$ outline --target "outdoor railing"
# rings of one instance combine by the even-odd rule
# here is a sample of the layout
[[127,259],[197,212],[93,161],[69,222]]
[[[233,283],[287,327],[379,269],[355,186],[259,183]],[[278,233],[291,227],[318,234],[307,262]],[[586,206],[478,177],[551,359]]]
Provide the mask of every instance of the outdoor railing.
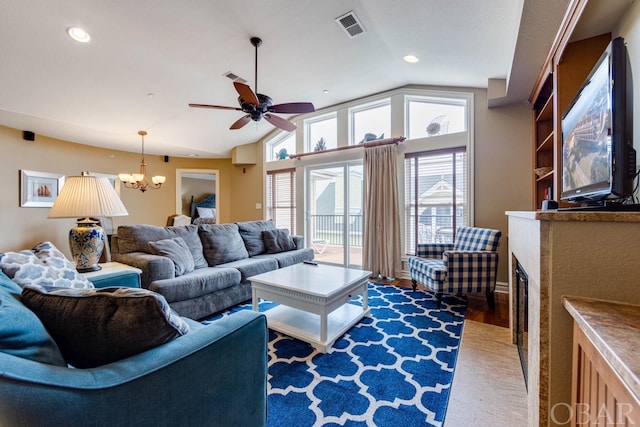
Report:
[[[330,245],[344,245],[343,225],[344,215],[311,215],[311,220],[312,242],[321,240]],[[359,214],[357,215],[348,215],[348,224],[347,233],[350,247],[362,247],[362,236],[363,216]]]

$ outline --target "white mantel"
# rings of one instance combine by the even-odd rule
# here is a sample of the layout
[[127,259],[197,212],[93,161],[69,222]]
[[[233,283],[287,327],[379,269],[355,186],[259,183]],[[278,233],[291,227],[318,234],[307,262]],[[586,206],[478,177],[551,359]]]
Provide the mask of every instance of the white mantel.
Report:
[[515,260],[518,260],[527,273],[529,281],[528,390],[529,426],[562,425],[554,422],[553,415],[560,421],[566,420],[566,409],[571,400],[572,318],[562,307],[562,297],[566,295],[588,297],[640,304],[640,212],[618,212],[552,211],[520,212],[506,212],[509,218],[509,248],[511,329],[514,334],[515,304]]

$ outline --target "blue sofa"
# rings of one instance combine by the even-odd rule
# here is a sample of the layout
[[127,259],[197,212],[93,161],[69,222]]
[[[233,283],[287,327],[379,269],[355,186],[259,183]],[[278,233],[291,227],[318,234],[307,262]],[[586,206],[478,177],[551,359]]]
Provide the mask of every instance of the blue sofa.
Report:
[[[93,368],[79,369],[37,361],[46,349],[32,350],[26,343],[32,331],[47,335],[39,320],[22,302],[21,289],[0,271],[0,425],[4,427],[45,426],[120,426],[137,425],[172,426],[266,426],[267,331],[265,317],[259,313],[243,311],[227,316],[206,326],[186,318],[191,331],[162,345],[115,362]],[[18,321],[24,315],[28,320]]]

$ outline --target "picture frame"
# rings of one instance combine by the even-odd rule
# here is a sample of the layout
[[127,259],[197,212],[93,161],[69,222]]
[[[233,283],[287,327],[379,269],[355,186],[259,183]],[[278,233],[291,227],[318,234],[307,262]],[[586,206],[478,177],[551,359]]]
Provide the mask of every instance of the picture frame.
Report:
[[90,175],[98,177],[106,177],[112,185],[118,196],[119,198],[121,194],[120,189],[121,188],[120,181],[118,175],[114,174],[97,173],[93,172],[89,172]]
[[62,174],[49,173],[27,170],[21,170],[20,195],[20,207],[52,207],[65,181],[65,176]]

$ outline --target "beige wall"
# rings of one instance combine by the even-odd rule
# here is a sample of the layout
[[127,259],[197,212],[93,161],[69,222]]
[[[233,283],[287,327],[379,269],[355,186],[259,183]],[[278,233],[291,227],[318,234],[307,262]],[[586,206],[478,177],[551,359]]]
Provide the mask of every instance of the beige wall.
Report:
[[[32,247],[39,241],[50,240],[69,256],[67,233],[74,223],[73,219],[47,219],[49,208],[20,208],[20,169],[63,174],[67,176],[77,175],[84,171],[112,174],[137,171],[140,154],[104,149],[58,140],[37,135],[35,142],[23,141],[21,130],[0,126],[0,146],[2,150],[0,161],[0,251],[18,250]],[[144,195],[141,191],[121,188],[121,197],[130,215],[114,218],[114,226],[141,223],[165,226],[167,217],[175,213],[175,170],[179,168],[192,168],[215,169],[220,171],[219,213],[221,222],[262,218],[262,211],[256,211],[254,199],[261,203],[262,184],[257,167],[247,168],[247,174],[242,174],[242,169],[232,165],[230,159],[210,159],[170,158],[168,163],[163,162],[163,156],[147,154],[148,173],[152,175],[163,175],[167,177],[167,181],[160,190],[148,190]],[[249,204],[253,204],[253,210],[246,210]],[[251,198],[250,203],[244,199]]]
[[475,94],[474,177],[475,192],[474,197],[475,226],[494,228],[502,231],[498,277],[498,281],[509,282],[508,247],[508,219],[504,211],[519,210],[531,210],[532,192],[532,126],[531,105],[524,103],[489,109],[487,105],[486,90],[475,90]]

